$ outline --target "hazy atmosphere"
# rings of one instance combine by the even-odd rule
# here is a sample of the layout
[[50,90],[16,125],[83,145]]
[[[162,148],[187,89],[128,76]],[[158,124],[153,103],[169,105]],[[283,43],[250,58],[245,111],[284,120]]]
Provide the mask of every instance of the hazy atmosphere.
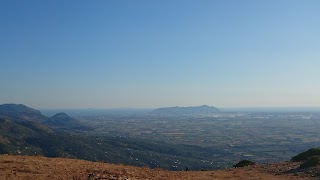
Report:
[[35,108],[151,108],[169,106],[183,106],[208,104],[220,107],[259,107],[282,106],[320,106],[320,100],[320,33],[320,1],[281,0],[257,1],[187,1],[183,0],[177,1],[56,1],[21,1],[12,0],[0,2],[0,74],[1,90],[0,103],[23,103]]

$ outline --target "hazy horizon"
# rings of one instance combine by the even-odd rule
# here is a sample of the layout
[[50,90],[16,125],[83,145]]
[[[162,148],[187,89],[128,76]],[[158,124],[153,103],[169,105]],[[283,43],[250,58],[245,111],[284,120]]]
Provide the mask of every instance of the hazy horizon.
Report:
[[[52,108],[50,109],[38,109],[41,113],[47,116],[52,116],[56,114],[62,112],[66,113],[71,116],[87,116],[108,115],[143,115],[147,114],[158,108],[113,108],[105,109],[97,108],[75,109]],[[222,111],[218,113],[308,113],[306,112],[312,113],[310,112],[319,113],[320,111],[320,107],[215,107]],[[161,108],[163,107],[158,107]]]
[[237,106],[219,106],[204,104],[192,105],[174,106],[170,106],[148,107],[108,107],[83,107],[79,108],[61,107],[52,107],[48,108],[29,106],[31,105],[20,103],[15,103],[9,102],[11,103],[6,103],[0,104],[0,105],[9,104],[20,104],[42,111],[42,110],[47,111],[53,111],[57,112],[65,110],[70,111],[76,111],[80,110],[81,111],[100,110],[104,111],[105,110],[110,111],[108,110],[115,111],[149,111],[154,110],[159,108],[178,107],[190,107],[209,106],[214,107],[226,112],[231,111],[259,111],[261,110],[262,112],[267,111],[294,111],[298,112],[309,111],[320,111],[320,106]]
[[300,1],[296,0],[270,1],[235,0],[227,1],[181,1],[148,1],[144,0],[132,1],[22,1],[4,1],[0,7],[0,49],[0,75],[1,89],[0,104],[11,103],[23,104],[38,109],[53,109],[57,108],[72,109],[153,108],[177,106],[194,106],[206,104],[211,106],[232,108],[265,107],[320,107],[320,84],[318,79],[320,63],[320,20],[319,1]]
[[[222,107],[212,106],[217,108],[223,112],[320,112],[320,106],[285,106],[265,107]],[[100,112],[107,111],[130,112],[149,112],[156,109],[160,108],[177,107],[175,106],[169,106],[167,107],[143,108],[122,107],[114,108],[83,108],[79,109],[73,108],[40,108],[37,110],[44,111],[61,112],[65,111],[69,112],[76,111],[102,111]],[[181,107],[199,107],[197,106],[178,106]]]

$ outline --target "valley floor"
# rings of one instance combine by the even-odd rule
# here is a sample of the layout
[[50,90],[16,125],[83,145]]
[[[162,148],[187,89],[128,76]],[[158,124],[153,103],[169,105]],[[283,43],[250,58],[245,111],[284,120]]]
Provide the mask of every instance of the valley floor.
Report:
[[87,180],[88,176],[93,175],[93,179],[145,179],[151,179],[172,180],[177,179],[190,180],[194,180],[198,179],[205,180],[233,179],[270,180],[270,179],[277,180],[312,179],[319,179],[320,177],[315,175],[320,169],[310,169],[302,171],[295,170],[299,165],[298,163],[286,162],[257,165],[241,168],[236,168],[212,171],[169,171],[157,169],[142,168],[129,166],[110,164],[81,160],[58,158],[50,158],[34,156],[23,156],[1,155],[0,158],[0,179],[40,179],[62,179]]

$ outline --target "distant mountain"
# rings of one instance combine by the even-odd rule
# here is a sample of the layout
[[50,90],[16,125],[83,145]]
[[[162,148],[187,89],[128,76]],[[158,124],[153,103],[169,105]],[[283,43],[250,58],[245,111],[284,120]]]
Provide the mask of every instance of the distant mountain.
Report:
[[221,111],[217,108],[212,106],[203,105],[203,106],[184,107],[177,107],[179,106],[173,107],[159,108],[151,112],[151,114],[162,115],[193,115],[210,114],[219,112]]
[[51,127],[67,130],[67,129],[72,130],[89,130],[89,128],[81,124],[78,120],[74,118],[69,116],[68,114],[64,113],[58,113],[53,116],[47,119],[43,124],[44,124]]
[[48,118],[46,117],[40,113],[40,111],[33,109],[22,104],[2,104],[4,105],[0,105],[0,117],[7,119],[10,119],[16,121],[30,121],[43,122]]
[[45,124],[55,126],[64,126],[68,125],[73,124],[79,120],[77,120],[71,117],[65,113],[58,113],[56,114],[50,118],[49,118],[43,123]]

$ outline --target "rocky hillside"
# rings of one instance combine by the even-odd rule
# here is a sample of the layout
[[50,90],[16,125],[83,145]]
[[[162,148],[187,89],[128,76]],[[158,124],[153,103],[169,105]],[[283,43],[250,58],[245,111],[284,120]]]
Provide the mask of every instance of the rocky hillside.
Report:
[[157,169],[142,168],[136,167],[102,163],[71,159],[55,158],[48,158],[36,156],[22,156],[0,155],[0,179],[72,179],[76,180],[99,179],[132,179],[158,179],[167,180],[180,179],[191,180],[228,179],[235,179],[270,180],[270,179],[274,180],[319,179],[319,168],[299,169],[299,162],[286,162],[248,166],[241,168],[235,168],[212,171],[169,171]]

